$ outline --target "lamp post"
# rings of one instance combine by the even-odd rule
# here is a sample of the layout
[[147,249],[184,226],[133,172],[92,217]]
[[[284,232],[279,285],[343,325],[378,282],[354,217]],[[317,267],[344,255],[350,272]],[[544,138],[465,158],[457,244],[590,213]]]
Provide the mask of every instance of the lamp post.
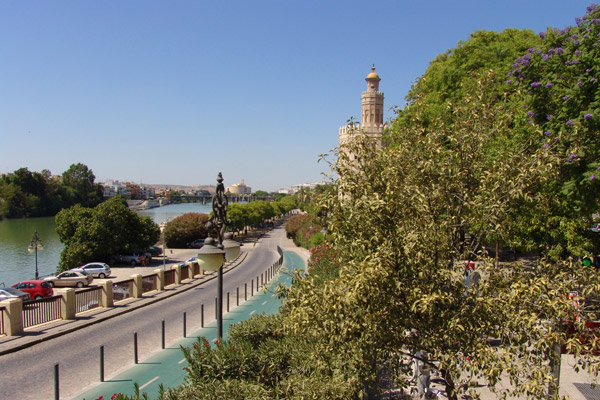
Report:
[[38,266],[38,250],[43,250],[44,248],[41,239],[38,234],[37,230],[36,230],[29,245],[27,249],[31,253],[35,252],[35,279],[37,280],[39,279]]
[[218,271],[217,316],[217,337],[221,341],[223,333],[223,269],[224,261],[234,258],[234,254],[239,254],[239,244],[225,235],[226,226],[231,224],[231,220],[227,219],[227,213],[228,201],[225,193],[222,175],[220,171],[217,178],[216,194],[212,197],[212,206],[213,212],[206,226],[209,235],[213,234],[217,238],[209,237],[205,240],[203,247],[199,251],[197,259],[206,271]]

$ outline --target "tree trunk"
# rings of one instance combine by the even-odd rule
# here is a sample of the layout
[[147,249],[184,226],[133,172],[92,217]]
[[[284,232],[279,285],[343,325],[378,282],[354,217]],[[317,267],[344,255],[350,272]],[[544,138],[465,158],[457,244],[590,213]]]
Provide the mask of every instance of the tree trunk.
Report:
[[451,375],[449,371],[445,369],[441,369],[440,371],[445,382],[446,390],[446,392],[448,400],[458,400],[457,394],[456,394],[455,390],[456,388]]

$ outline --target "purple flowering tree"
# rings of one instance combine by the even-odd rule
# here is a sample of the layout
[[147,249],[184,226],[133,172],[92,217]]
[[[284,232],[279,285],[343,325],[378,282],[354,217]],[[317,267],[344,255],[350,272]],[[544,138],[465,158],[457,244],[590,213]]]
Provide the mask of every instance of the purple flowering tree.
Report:
[[580,254],[592,248],[594,244],[586,239],[587,227],[591,224],[590,217],[599,211],[600,187],[595,175],[600,167],[600,88],[598,80],[600,76],[600,7],[590,5],[584,17],[576,19],[576,26],[570,26],[563,29],[549,29],[539,34],[544,43],[516,60],[508,77],[526,94],[525,107],[532,123],[540,133],[539,139],[549,151],[555,152],[561,160],[555,174],[544,186],[548,201],[539,208],[547,210],[539,214],[537,221],[529,221],[529,225],[538,229],[531,235],[538,235],[542,241],[554,241],[556,245],[550,251],[558,255],[566,251]]

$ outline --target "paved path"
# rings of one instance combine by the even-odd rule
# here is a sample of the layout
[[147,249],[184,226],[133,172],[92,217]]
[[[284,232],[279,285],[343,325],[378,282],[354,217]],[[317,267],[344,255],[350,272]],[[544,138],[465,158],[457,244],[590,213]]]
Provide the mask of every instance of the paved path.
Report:
[[[179,346],[190,347],[196,342],[197,337],[204,337],[210,341],[216,340],[216,325],[214,321],[204,328],[196,331],[182,339],[170,344],[168,348],[155,354],[126,370],[111,377],[106,378],[104,383],[100,383],[80,394],[72,399],[96,399],[102,396],[107,400],[115,393],[134,394],[134,381],[139,384],[141,391],[146,392],[150,398],[156,398],[160,385],[166,387],[173,387],[182,383],[186,375],[184,369],[187,363]],[[284,254],[284,261],[279,274],[270,282],[265,291],[260,292],[244,303],[224,315],[224,331],[226,332],[230,325],[248,319],[252,316],[264,313],[269,315],[277,313],[282,302],[274,295],[273,290],[278,284],[291,285],[291,272],[295,269],[304,269],[305,263],[301,257],[295,252],[287,251]]]

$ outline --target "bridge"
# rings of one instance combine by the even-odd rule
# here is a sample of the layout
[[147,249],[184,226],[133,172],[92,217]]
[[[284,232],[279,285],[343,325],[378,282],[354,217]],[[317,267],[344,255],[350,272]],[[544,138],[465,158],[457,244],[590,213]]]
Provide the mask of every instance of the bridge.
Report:
[[[212,195],[208,194],[193,195],[189,195],[172,195],[168,196],[170,203],[193,203],[210,204],[212,199]],[[227,198],[229,203],[248,203],[254,201],[262,200],[267,201],[273,201],[275,197],[269,196],[258,196],[251,194],[236,194],[226,193]]]

